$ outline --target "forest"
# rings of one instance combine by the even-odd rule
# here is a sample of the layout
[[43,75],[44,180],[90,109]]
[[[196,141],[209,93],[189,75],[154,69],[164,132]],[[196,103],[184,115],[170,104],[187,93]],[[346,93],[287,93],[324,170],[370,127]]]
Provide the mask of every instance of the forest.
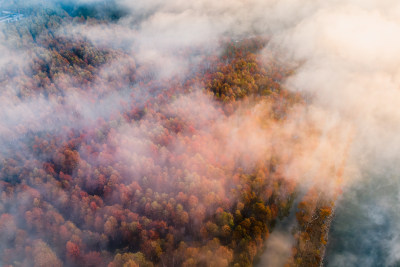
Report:
[[[36,5],[20,7],[24,20],[0,25],[1,49],[5,52],[0,67],[0,242],[0,266],[106,266],[110,267],[129,266],[254,266],[266,248],[265,243],[277,224],[291,212],[296,212],[297,227],[293,231],[294,242],[285,266],[321,266],[335,201],[340,192],[343,164],[341,155],[346,154],[346,149],[332,141],[322,146],[316,140],[324,134],[316,120],[293,122],[298,114],[308,114],[306,108],[309,95],[287,90],[285,80],[296,72],[296,66],[285,64],[275,56],[263,59],[270,40],[266,35],[236,37],[222,36],[213,47],[189,46],[173,52],[175,57],[186,62],[185,68],[163,74],[159,72],[158,63],[169,65],[167,57],[156,63],[142,59],[143,50],[128,49],[122,44],[100,43],[80,33],[85,27],[104,28],[123,19],[127,14],[124,9],[110,8],[115,3],[104,1],[103,6],[63,4],[38,9]],[[323,157],[316,176],[337,178],[320,182],[328,189],[325,193],[317,182],[306,186],[301,178],[303,173],[308,173],[308,160],[327,151],[338,151]],[[3,9],[10,9],[19,2],[10,1]],[[301,198],[299,204],[293,205],[295,198]],[[333,134],[326,139],[337,140]]]

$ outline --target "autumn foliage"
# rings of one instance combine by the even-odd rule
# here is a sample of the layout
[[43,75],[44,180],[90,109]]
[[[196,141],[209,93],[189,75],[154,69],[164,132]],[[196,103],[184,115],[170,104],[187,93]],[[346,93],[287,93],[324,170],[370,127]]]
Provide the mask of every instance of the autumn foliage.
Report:
[[[146,66],[136,66],[135,59],[122,51],[98,48],[86,40],[71,40],[53,35],[61,23],[79,20],[65,15],[45,13],[9,27],[6,33],[19,48],[31,47],[29,68],[17,70],[1,81],[5,89],[10,79],[20,88],[19,101],[43,97],[62,115],[57,121],[52,117],[40,118],[53,127],[49,131],[33,130],[41,126],[17,125],[13,130],[25,138],[13,140],[13,145],[0,155],[0,255],[2,266],[122,266],[251,266],[254,260],[262,251],[265,241],[278,218],[287,214],[295,187],[279,170],[279,160],[273,155],[249,164],[253,159],[253,153],[228,154],[219,148],[229,147],[227,136],[223,129],[213,126],[220,118],[231,120],[236,110],[243,110],[242,116],[252,116],[249,106],[262,100],[272,107],[261,118],[279,123],[293,104],[301,102],[301,98],[284,90],[280,84],[289,71],[272,62],[267,66],[259,61],[257,54],[267,41],[256,37],[238,42],[224,40],[221,45],[225,49],[223,54],[206,54],[194,72],[182,79],[153,79],[145,73]],[[88,102],[107,107],[103,97],[114,94],[127,94],[114,110],[104,115],[93,118],[70,105],[70,98],[76,93],[85,96]],[[102,72],[104,67],[125,57],[114,72]],[[194,108],[197,113],[189,115],[187,103],[194,97],[199,99]],[[309,219],[305,206],[301,221]],[[326,208],[320,212],[330,213]],[[89,23],[104,23],[94,20]]]

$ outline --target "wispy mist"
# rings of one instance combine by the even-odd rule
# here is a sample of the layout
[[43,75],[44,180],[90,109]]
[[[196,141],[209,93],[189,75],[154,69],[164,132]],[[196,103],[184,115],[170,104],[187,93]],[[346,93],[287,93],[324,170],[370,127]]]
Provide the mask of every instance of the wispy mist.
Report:
[[[0,159],[6,158],[12,147],[13,139],[23,139],[31,132],[47,132],[78,129],[88,131],[91,125],[101,125],[102,121],[113,122],[112,134],[96,133],[103,146],[93,153],[84,145],[79,150],[84,156],[77,165],[84,171],[91,166],[112,160],[114,167],[129,177],[129,185],[144,177],[151,179],[165,168],[163,179],[173,179],[167,169],[181,166],[201,177],[208,177],[211,189],[223,202],[231,196],[225,190],[226,180],[217,177],[229,177],[237,167],[248,171],[275,157],[279,158],[277,173],[291,183],[298,183],[305,187],[316,186],[327,195],[336,194],[341,187],[350,195],[369,183],[364,173],[374,173],[374,178],[395,187],[394,199],[384,199],[376,205],[385,209],[392,238],[377,238],[377,243],[389,252],[385,265],[395,264],[399,261],[398,244],[399,219],[392,210],[397,210],[399,186],[395,166],[400,157],[400,108],[400,72],[398,66],[400,58],[400,5],[395,1],[323,1],[275,0],[193,1],[131,1],[121,0],[102,4],[115,6],[117,11],[103,15],[113,17],[112,22],[71,19],[64,20],[51,34],[62,40],[87,43],[104,52],[93,57],[98,59],[98,71],[83,73],[83,65],[95,59],[82,57],[82,61],[73,63],[82,80],[76,81],[72,75],[56,75],[47,84],[40,79],[41,69],[37,73],[29,72],[34,58],[48,59],[46,53],[30,52],[26,43],[16,50],[0,32],[0,84],[0,146],[4,152]],[[269,101],[247,98],[235,112],[228,113],[203,90],[204,85],[194,84],[189,91],[170,102],[162,100],[162,94],[167,94],[169,89],[163,82],[171,80],[183,83],[193,77],[193,72],[204,69],[204,57],[221,55],[224,47],[220,44],[227,40],[237,42],[253,36],[261,36],[269,41],[260,56],[267,65],[272,58],[294,67],[292,73],[282,85],[290,91],[303,95],[307,101],[289,109],[284,120],[278,122],[268,117],[272,108]],[[167,133],[175,143],[164,140],[165,146],[161,149],[153,144],[167,129],[158,123],[165,120],[159,114],[189,126],[198,134],[193,136],[184,132]],[[330,261],[333,264],[360,262],[358,256],[346,251]],[[64,89],[61,97],[41,92],[51,84]],[[126,121],[123,112],[132,108],[129,103],[134,103],[138,120]],[[84,4],[91,8],[103,1],[79,0],[64,5]],[[146,109],[157,97],[157,114],[147,113]],[[367,219],[379,217],[373,204]],[[290,242],[278,238],[277,246],[287,246]],[[38,240],[33,246],[36,250],[45,249]],[[43,1],[32,1],[22,6],[40,5]],[[53,9],[61,6],[59,1],[50,2]],[[156,85],[147,86],[142,82],[152,80]],[[71,14],[79,14],[80,9],[70,9]],[[389,176],[379,174],[384,167]],[[375,232],[364,233],[373,239]],[[16,78],[4,81],[3,76]],[[366,259],[366,266],[374,264]],[[89,9],[98,14],[98,8]],[[38,90],[26,90],[35,86]],[[88,182],[86,187],[94,187]]]

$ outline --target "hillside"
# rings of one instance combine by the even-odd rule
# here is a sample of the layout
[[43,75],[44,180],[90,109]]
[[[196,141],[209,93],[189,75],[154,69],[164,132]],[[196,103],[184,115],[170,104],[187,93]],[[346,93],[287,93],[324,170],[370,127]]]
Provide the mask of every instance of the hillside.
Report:
[[[344,148],[335,144],[336,135],[328,136],[318,127],[318,118],[298,119],[309,114],[306,101],[311,96],[287,90],[284,85],[286,79],[296,71],[296,67],[282,62],[277,54],[264,58],[269,50],[269,37],[265,35],[219,36],[213,46],[189,45],[182,48],[167,38],[169,54],[162,54],[163,50],[148,51],[138,44],[144,40],[134,36],[141,29],[133,27],[132,36],[114,43],[113,35],[126,14],[120,9],[105,9],[113,3],[104,2],[105,7],[87,4],[79,6],[64,4],[38,9],[34,6],[21,6],[24,19],[1,25],[1,48],[4,52],[0,67],[0,120],[0,265],[8,266],[252,266],[265,249],[265,242],[277,223],[291,212],[297,212],[298,227],[292,257],[287,264],[297,266],[318,266],[322,259],[334,197],[339,190],[341,175],[337,165]],[[302,178],[309,170],[309,160],[328,154],[316,174],[320,177],[334,177],[334,179],[309,186]],[[291,206],[300,191],[305,197],[297,208]],[[105,35],[89,34],[99,29],[106,29]],[[326,189],[328,197],[315,194]],[[319,141],[322,135],[327,140],[322,147]]]

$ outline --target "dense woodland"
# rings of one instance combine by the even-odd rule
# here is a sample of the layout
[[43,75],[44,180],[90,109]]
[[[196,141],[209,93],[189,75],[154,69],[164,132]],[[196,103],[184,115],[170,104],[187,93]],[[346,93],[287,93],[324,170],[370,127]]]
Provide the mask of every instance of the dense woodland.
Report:
[[[239,40],[221,40],[222,53],[208,50],[184,78],[155,78],[150,66],[137,64],[134,55],[108,47],[98,47],[85,38],[73,39],[58,34],[62,25],[67,23],[84,24],[107,24],[107,18],[96,18],[80,11],[65,8],[55,11],[50,9],[32,12],[22,21],[0,27],[8,45],[22,52],[28,63],[20,67],[14,64],[7,65],[1,70],[0,85],[2,98],[12,96],[17,104],[33,100],[52,106],[59,116],[43,116],[38,123],[49,125],[45,129],[33,120],[5,126],[10,133],[2,142],[3,150],[0,155],[0,264],[7,266],[252,266],[264,248],[265,241],[277,222],[288,214],[295,196],[297,185],[280,172],[280,158],[271,151],[271,156],[250,165],[244,164],[251,154],[231,156],[220,150],[219,145],[226,135],[222,132],[216,137],[213,126],[220,118],[229,121],[235,112],[242,110],[243,116],[259,116],[259,120],[277,124],[284,120],[288,110],[303,103],[301,96],[287,91],[281,86],[283,79],[292,71],[273,61],[267,64],[261,62],[257,54],[268,41],[262,37]],[[318,252],[326,234],[321,230],[316,232],[331,214],[332,203],[317,203],[318,199],[311,190],[300,204],[297,218],[299,222],[298,245],[290,265],[317,266],[320,260]],[[105,112],[90,116],[70,105],[71,96],[78,95]],[[272,108],[255,115],[249,107],[261,101]],[[195,109],[198,113],[189,115],[184,102],[189,101],[198,98]],[[108,111],[109,101],[117,96],[117,108]],[[211,101],[213,109],[203,116],[201,111],[209,109]],[[181,99],[181,105],[170,105]],[[189,55],[194,51],[184,51]]]

